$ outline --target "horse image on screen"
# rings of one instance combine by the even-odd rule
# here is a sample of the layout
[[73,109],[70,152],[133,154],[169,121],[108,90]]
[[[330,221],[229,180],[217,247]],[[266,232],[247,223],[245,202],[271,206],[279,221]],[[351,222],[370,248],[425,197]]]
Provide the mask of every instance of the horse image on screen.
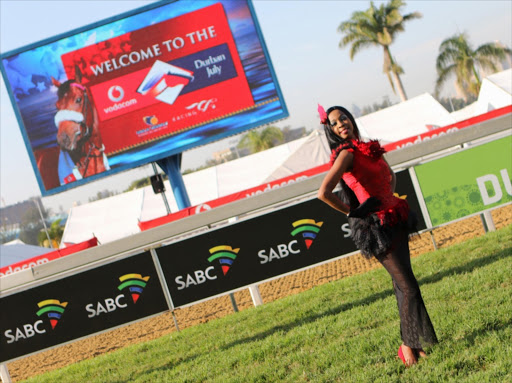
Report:
[[52,77],[52,82],[58,89],[58,98],[56,105],[58,111],[55,116],[55,124],[57,128],[57,139],[60,149],[58,164],[58,172],[60,184],[64,184],[109,170],[108,160],[104,152],[104,147],[98,127],[98,119],[96,110],[87,88],[81,83],[82,77],[80,70],[76,67],[75,78],[62,83]]

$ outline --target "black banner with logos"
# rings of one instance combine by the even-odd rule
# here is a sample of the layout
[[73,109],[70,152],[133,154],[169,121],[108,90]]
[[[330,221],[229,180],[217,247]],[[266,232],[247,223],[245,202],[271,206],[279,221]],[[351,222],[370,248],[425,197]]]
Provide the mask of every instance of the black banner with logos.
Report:
[[245,286],[342,255],[357,250],[349,236],[348,222],[344,215],[334,210],[319,200],[314,199],[299,204],[202,234],[186,240],[156,249],[157,254],[175,307],[177,307]]
[[[203,234],[156,250],[175,308],[188,304],[319,263],[357,250],[351,239],[347,218],[318,199],[314,199]],[[397,174],[397,191],[400,196],[407,199],[412,209],[419,211],[419,206],[408,171],[402,171]],[[420,217],[419,230],[425,227],[424,220]]]
[[0,362],[6,361],[63,343],[168,310],[168,308],[154,264],[150,253],[142,253],[90,270],[5,297],[0,299]]

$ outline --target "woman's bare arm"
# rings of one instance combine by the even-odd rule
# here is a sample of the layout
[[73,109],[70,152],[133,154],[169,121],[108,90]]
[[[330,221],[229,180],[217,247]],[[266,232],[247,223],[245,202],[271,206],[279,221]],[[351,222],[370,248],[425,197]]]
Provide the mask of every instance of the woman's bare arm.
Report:
[[318,198],[333,208],[345,214],[350,213],[350,207],[339,199],[333,192],[340,179],[343,174],[352,168],[353,154],[346,150],[342,150],[335,162],[325,177],[319,189],[317,196]]

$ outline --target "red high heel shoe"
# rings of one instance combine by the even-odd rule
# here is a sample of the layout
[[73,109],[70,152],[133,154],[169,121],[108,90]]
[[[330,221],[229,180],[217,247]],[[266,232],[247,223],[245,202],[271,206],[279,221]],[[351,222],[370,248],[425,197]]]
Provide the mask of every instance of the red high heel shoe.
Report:
[[411,362],[413,363],[408,364],[403,353],[402,349],[402,345],[401,345],[398,350],[398,357],[402,360],[403,364],[407,367],[409,367],[418,362],[416,361]]
[[403,364],[407,366],[407,364],[404,356],[402,350],[402,346],[400,346],[398,350],[398,357],[402,360]]

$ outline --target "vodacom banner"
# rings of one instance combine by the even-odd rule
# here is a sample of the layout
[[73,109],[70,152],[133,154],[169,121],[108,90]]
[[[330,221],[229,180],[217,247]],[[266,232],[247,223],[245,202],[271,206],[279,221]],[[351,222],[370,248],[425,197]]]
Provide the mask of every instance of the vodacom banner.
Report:
[[484,121],[504,115],[512,113],[512,105],[497,109],[496,109],[487,113],[473,117],[469,119],[446,126],[435,129],[423,134],[406,138],[386,145],[384,147],[387,151],[391,151],[405,147],[447,134],[458,131],[460,129],[468,127]]
[[267,191],[276,189],[293,183],[299,181],[328,170],[328,163],[290,176],[286,177],[261,185],[235,193],[195,206],[183,209],[175,213],[171,214],[151,220],[137,223],[142,231],[195,214],[241,199],[260,194]]

